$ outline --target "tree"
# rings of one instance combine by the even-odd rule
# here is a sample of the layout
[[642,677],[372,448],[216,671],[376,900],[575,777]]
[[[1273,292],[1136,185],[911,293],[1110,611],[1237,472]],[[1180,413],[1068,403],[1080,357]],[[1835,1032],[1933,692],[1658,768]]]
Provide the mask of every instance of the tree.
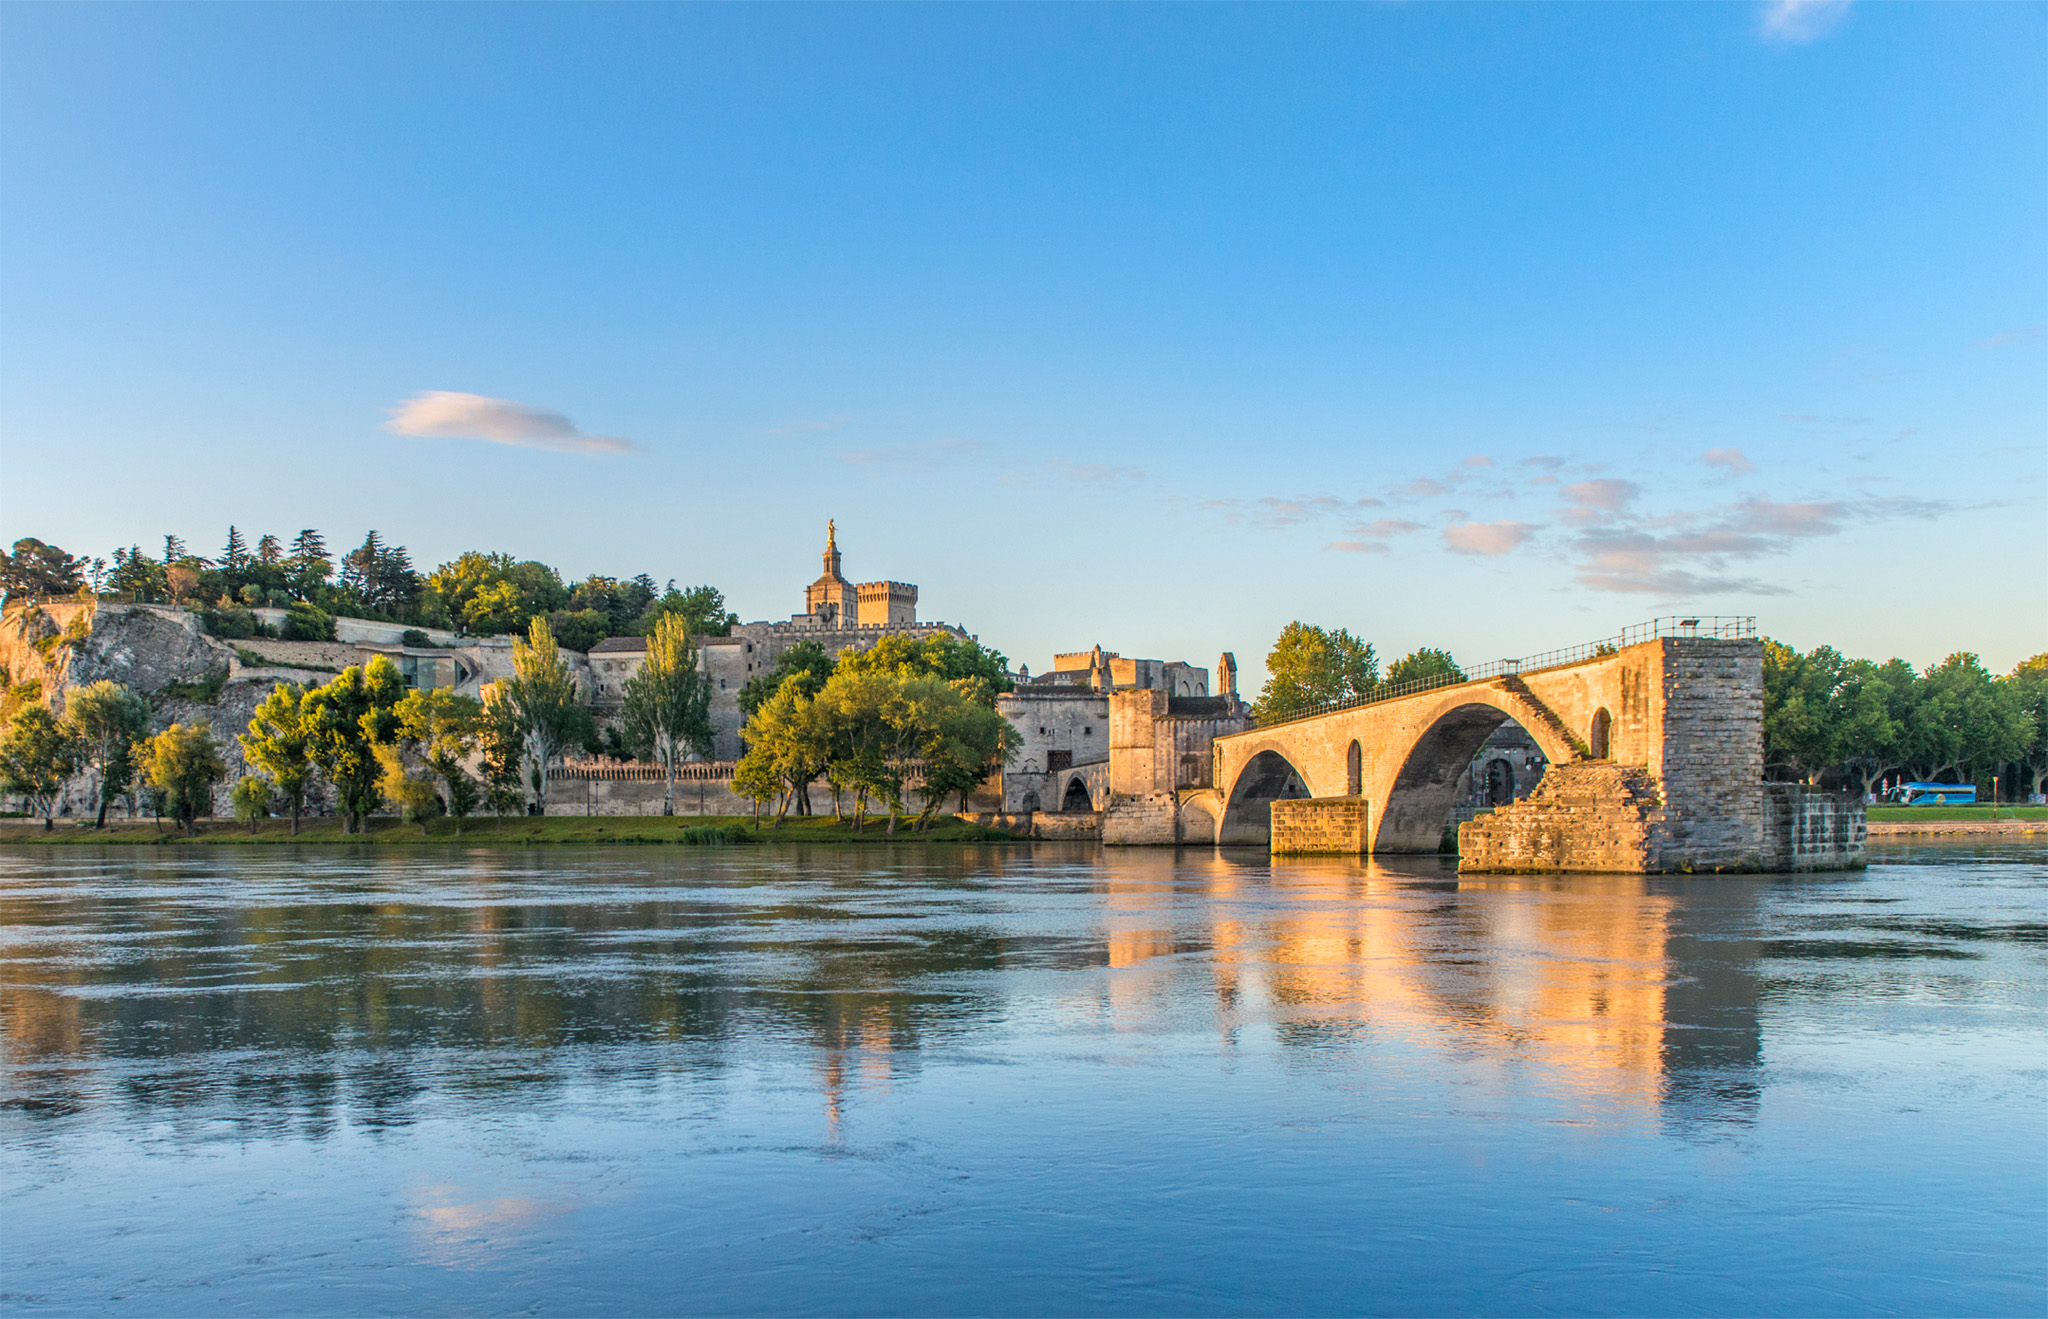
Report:
[[680,615],[663,616],[650,636],[643,665],[624,684],[622,719],[626,742],[636,758],[651,758],[663,767],[665,780],[664,815],[673,815],[677,767],[690,751],[708,758],[712,745],[713,730],[709,713],[710,681],[698,666],[698,649]]
[[395,708],[406,692],[397,668],[380,656],[365,667],[351,666],[327,684],[306,691],[301,703],[312,759],[335,788],[343,814],[344,832],[360,832],[366,819],[379,803],[377,784],[383,772],[375,754],[375,746],[390,741],[398,727]]
[[427,824],[442,808],[432,775],[410,765],[400,747],[391,743],[375,746],[375,755],[380,771],[378,789],[383,798],[397,806],[404,821],[420,825],[424,837],[427,833]]
[[1318,706],[1365,696],[1377,686],[1377,660],[1372,646],[1341,628],[1333,631],[1295,621],[1285,626],[1267,658],[1268,679],[1252,711],[1261,722],[1284,718]]
[[503,696],[517,716],[528,766],[541,814],[546,814],[548,770],[567,747],[581,743],[595,730],[591,716],[578,698],[576,684],[544,617],[532,620],[527,641],[515,641],[513,648],[514,676],[502,682]]
[[548,624],[560,647],[584,654],[611,634],[607,615],[601,611],[592,609],[580,611],[558,610],[548,616]]
[[195,591],[200,581],[200,570],[191,560],[187,559],[173,563],[165,569],[165,577],[172,600],[180,604]]
[[1976,767],[2015,759],[2025,749],[2030,728],[2027,714],[2002,690],[1974,653],[1957,652],[1926,672],[1924,714],[1920,729],[1926,778],[1937,782],[1944,773],[1957,773],[1959,782],[1973,782]]
[[27,798],[31,813],[43,816],[45,830],[52,829],[55,810],[66,784],[78,768],[78,748],[69,730],[40,703],[19,710],[0,739],[0,789]]
[[690,634],[697,637],[729,635],[731,628],[739,622],[738,616],[727,609],[722,592],[706,584],[679,591],[671,580],[662,597],[648,606],[639,619],[636,629],[641,635],[651,635],[654,626],[662,615],[674,613],[681,616]]
[[176,563],[188,557],[186,544],[181,538],[171,534],[166,534],[164,538],[165,547],[163,561],[166,566]]
[[250,563],[251,557],[246,540],[239,532],[236,526],[231,524],[228,530],[227,542],[218,565],[225,571],[231,574],[238,573]]
[[111,680],[100,680],[71,693],[66,702],[65,720],[79,749],[80,765],[95,772],[99,781],[96,827],[104,827],[108,806],[125,792],[134,772],[131,745],[148,731],[149,704],[139,693]]
[[311,603],[299,601],[290,606],[280,626],[280,638],[286,640],[333,641],[336,635],[334,617]]
[[31,536],[14,541],[11,555],[0,555],[0,589],[9,604],[31,599],[46,600],[75,594],[84,584],[84,561]]
[[[773,789],[756,799],[781,798],[775,821],[780,824],[794,804],[802,814],[809,814],[807,786],[828,766],[834,755],[834,742],[828,707],[820,705],[801,673],[793,673],[783,681],[783,686],[750,716],[742,732],[748,747],[735,771],[736,789],[750,793],[765,784]],[[738,788],[740,771],[745,771],[748,788]]]
[[420,689],[410,692],[397,706],[399,740],[414,749],[426,766],[444,784],[447,813],[455,818],[457,833],[461,832],[462,820],[475,810],[479,795],[475,780],[464,770],[464,761],[477,749],[486,715],[481,702],[446,689]]
[[271,795],[271,783],[258,776],[246,775],[239,779],[230,791],[230,801],[235,819],[248,825],[250,834],[254,835],[257,822],[269,814]]
[[306,719],[305,690],[296,683],[283,683],[273,688],[254,711],[247,731],[237,738],[246,757],[266,774],[289,806],[292,836],[297,836],[313,768],[313,734]]
[[1448,651],[1434,648],[1419,648],[1388,667],[1385,681],[1388,686],[1411,684],[1448,684],[1465,681],[1465,676]]
[[281,543],[275,535],[267,533],[260,537],[255,549],[255,558],[258,563],[269,566],[281,566],[284,561],[284,551]]
[[561,608],[568,603],[568,593],[554,569],[534,561],[515,562],[509,554],[469,552],[437,568],[427,578],[425,588],[430,610],[457,631],[470,635],[500,635],[525,631],[533,617]]
[[136,545],[127,550],[115,549],[113,570],[107,583],[108,589],[138,602],[158,599],[169,592],[163,565],[143,554]]
[[1766,774],[1815,783],[1843,749],[1838,698],[1844,661],[1832,647],[1822,646],[1807,655],[1767,637],[1763,644],[1764,709],[1763,724]]
[[814,697],[836,670],[835,661],[818,642],[802,640],[782,652],[770,672],[758,675],[743,686],[736,699],[743,719],[752,717],[762,704],[780,690],[785,680],[793,676],[800,677],[806,695]]
[[290,556],[285,560],[286,589],[298,600],[310,600],[327,582],[332,572],[332,558],[320,533],[313,529],[304,529],[293,539]]
[[935,677],[947,680],[972,679],[980,681],[992,708],[994,694],[1012,690],[1006,659],[998,652],[983,649],[978,642],[942,635],[919,637],[895,634],[882,637],[872,647],[843,654],[838,661],[839,670],[852,673],[866,672]]
[[212,787],[227,775],[218,744],[207,722],[179,723],[137,744],[136,763],[149,785],[161,796],[162,808],[188,833],[195,817],[202,811],[211,814]]
[[1021,739],[1014,726],[985,700],[978,678],[941,683],[927,681],[908,695],[921,707],[917,718],[926,738],[919,752],[925,766],[921,791],[926,803],[915,828],[922,833],[943,797],[957,792],[963,812],[968,794],[1014,755]]
[[479,730],[479,746],[484,777],[483,800],[498,818],[500,826],[506,813],[523,808],[525,801],[521,770],[524,751],[518,713],[495,686],[487,691],[487,696],[496,693],[495,698],[485,700]]
[[2028,731],[2025,746],[2019,757],[2032,779],[2031,790],[2039,792],[2044,779],[2048,779],[2048,652],[2022,661],[2003,682],[2011,685],[2013,706],[2024,721]]

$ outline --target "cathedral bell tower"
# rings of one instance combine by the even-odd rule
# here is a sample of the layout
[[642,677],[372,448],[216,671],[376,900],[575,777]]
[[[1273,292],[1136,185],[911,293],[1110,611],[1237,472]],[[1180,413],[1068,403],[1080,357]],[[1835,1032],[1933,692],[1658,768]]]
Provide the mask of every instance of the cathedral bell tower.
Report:
[[857,598],[854,587],[841,576],[841,555],[836,545],[836,523],[828,520],[828,538],[822,557],[823,575],[806,589],[806,613],[818,617],[823,626],[837,628],[854,626],[857,618]]

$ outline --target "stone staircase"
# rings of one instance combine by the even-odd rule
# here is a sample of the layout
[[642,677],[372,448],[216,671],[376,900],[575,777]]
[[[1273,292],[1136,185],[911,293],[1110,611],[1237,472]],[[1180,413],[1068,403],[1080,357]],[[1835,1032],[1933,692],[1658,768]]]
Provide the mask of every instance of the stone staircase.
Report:
[[1515,697],[1515,703],[1520,709],[1515,717],[1526,727],[1540,726],[1549,730],[1571,747],[1574,760],[1590,759],[1591,750],[1582,737],[1571,729],[1561,718],[1535,695],[1519,675],[1506,673],[1497,680],[1500,688]]

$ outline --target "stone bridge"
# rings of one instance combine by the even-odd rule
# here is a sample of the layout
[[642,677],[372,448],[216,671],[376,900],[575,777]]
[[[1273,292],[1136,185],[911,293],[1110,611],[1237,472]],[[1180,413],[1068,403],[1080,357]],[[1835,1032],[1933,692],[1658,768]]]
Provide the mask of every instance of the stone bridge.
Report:
[[1701,634],[1698,620],[1670,620],[1579,651],[1492,666],[1499,671],[1458,683],[1362,702],[1214,739],[1214,786],[1180,793],[1181,840],[1270,845],[1275,851],[1438,852],[1464,771],[1483,742],[1507,719],[1522,725],[1551,764],[1531,796],[1461,826],[1461,871],[1664,871],[1834,868],[1862,863],[1862,806],[1790,785],[1763,784],[1761,645],[1749,620],[1718,621]]

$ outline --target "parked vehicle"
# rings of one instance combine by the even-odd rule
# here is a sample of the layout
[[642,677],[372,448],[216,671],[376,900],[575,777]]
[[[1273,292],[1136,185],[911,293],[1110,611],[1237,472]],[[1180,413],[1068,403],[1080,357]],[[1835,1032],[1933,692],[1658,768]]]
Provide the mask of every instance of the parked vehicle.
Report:
[[1975,785],[1944,783],[1916,783],[1898,784],[1887,793],[1887,800],[1893,804],[1910,806],[1959,805],[1974,805],[1977,799]]

